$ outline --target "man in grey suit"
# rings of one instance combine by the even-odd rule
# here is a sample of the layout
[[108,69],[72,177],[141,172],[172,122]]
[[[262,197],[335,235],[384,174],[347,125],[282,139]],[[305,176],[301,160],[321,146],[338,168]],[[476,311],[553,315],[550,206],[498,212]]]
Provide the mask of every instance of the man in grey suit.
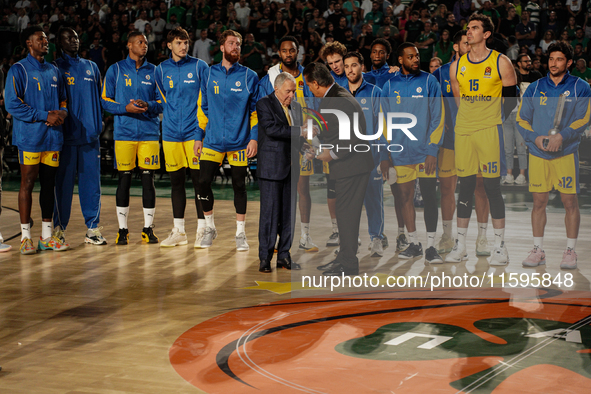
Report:
[[292,189],[292,179],[296,183],[299,176],[299,152],[304,142],[303,116],[300,104],[295,100],[296,82],[293,76],[288,73],[282,73],[274,80],[274,92],[260,99],[256,105],[259,129],[258,140],[258,149],[257,174],[259,179],[260,199],[259,244],[260,272],[272,272],[270,264],[273,254],[277,235],[279,235],[277,266],[290,270],[300,270],[299,264],[292,262],[290,252],[295,224],[296,191]]
[[[327,67],[320,63],[310,63],[303,71],[304,77],[310,90],[316,98],[321,98],[318,110],[325,120],[327,127],[320,133],[320,139],[325,149],[316,157],[325,162],[330,162],[330,179],[336,180],[336,213],[341,247],[335,260],[317,268],[324,271],[323,274],[331,276],[354,275],[359,274],[359,266],[357,257],[358,239],[360,220],[364,198],[370,174],[374,166],[371,151],[355,151],[354,146],[366,145],[354,132],[354,113],[358,114],[358,129],[362,135],[366,135],[366,123],[361,106],[351,94],[345,89],[336,84]],[[349,140],[339,140],[339,132],[340,126],[337,113],[344,113],[349,119]]]

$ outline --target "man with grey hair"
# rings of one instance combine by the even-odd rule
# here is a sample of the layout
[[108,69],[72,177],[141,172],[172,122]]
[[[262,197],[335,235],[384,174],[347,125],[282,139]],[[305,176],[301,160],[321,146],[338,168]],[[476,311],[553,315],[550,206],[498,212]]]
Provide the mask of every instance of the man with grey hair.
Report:
[[290,250],[292,244],[295,213],[296,194],[292,187],[292,176],[296,182],[299,175],[299,166],[292,161],[299,159],[298,154],[305,140],[303,137],[307,131],[303,127],[303,118],[301,105],[295,100],[296,84],[295,78],[290,73],[279,73],[274,82],[274,91],[258,101],[256,105],[259,129],[258,140],[258,162],[257,174],[259,179],[260,199],[259,244],[260,272],[272,273],[271,264],[276,240],[279,235],[277,262],[277,268],[300,270],[300,265],[291,261]]

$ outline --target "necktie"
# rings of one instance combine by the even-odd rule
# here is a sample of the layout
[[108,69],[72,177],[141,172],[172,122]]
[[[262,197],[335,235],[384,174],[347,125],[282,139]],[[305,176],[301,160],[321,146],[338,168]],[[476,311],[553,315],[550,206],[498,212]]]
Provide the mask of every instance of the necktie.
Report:
[[282,106],[283,109],[287,119],[290,126],[292,125],[292,123],[288,108],[287,106]]

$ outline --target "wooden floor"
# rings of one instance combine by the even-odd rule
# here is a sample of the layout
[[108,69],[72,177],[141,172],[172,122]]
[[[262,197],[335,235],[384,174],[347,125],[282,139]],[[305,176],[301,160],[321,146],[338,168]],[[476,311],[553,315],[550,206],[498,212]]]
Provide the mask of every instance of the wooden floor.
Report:
[[[0,256],[0,393],[48,393],[203,393],[184,379],[170,366],[169,349],[183,333],[200,323],[235,309],[288,299],[293,296],[321,294],[327,295],[327,291],[303,290],[291,293],[278,283],[299,282],[301,275],[318,275],[316,266],[332,260],[333,248],[323,247],[331,231],[326,207],[314,204],[311,235],[321,250],[315,254],[294,253],[294,260],[303,264],[303,270],[293,275],[285,270],[266,275],[258,272],[258,203],[249,203],[246,230],[250,246],[250,252],[235,252],[235,221],[232,201],[216,201],[215,221],[219,236],[209,250],[193,249],[197,218],[191,202],[187,204],[187,231],[190,245],[169,249],[142,243],[140,237],[143,220],[140,197],[131,198],[130,221],[130,246],[114,246],[117,227],[114,196],[104,196],[102,200],[102,217],[103,234],[110,243],[105,246],[84,245],[85,228],[76,195],[67,237],[73,249],[62,253],[45,252],[32,256],[22,256],[17,252],[20,242],[16,192],[4,192],[2,198],[3,212],[0,218],[0,229],[5,239],[15,236],[9,243],[14,250]],[[362,217],[360,264],[362,270],[383,275],[421,275],[438,273],[480,275],[487,273],[562,273],[559,264],[565,244],[564,216],[561,212],[549,214],[545,242],[547,266],[532,270],[522,268],[521,263],[531,248],[530,211],[508,213],[506,237],[511,260],[508,267],[490,269],[485,259],[474,258],[474,231],[468,236],[470,260],[461,265],[444,264],[437,267],[426,266],[423,260],[398,261],[392,245],[382,258],[370,258],[367,248],[369,242],[365,212]],[[591,215],[585,214],[582,218],[578,245],[579,269],[574,271],[574,286],[563,290],[577,290],[584,293],[591,291]],[[163,240],[172,226],[172,211],[169,199],[158,199],[154,232]],[[393,208],[388,207],[386,233],[394,246],[396,230]],[[33,220],[40,222],[39,197],[34,196]],[[418,233],[425,238],[422,212],[417,212]],[[40,235],[40,224],[31,229],[34,239]],[[492,226],[488,228],[492,240]]]

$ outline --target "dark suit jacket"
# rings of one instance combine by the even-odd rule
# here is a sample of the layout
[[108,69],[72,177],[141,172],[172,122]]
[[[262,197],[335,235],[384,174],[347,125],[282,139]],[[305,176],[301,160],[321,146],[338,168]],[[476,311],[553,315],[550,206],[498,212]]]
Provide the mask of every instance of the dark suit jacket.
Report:
[[[290,115],[292,119],[292,127],[290,127],[281,105],[274,92],[258,100],[256,106],[259,130],[258,135],[257,177],[270,180],[283,180],[289,175],[293,160],[299,159],[299,152],[304,141],[300,134],[300,128],[303,124],[302,106],[293,99],[290,108]],[[299,171],[299,165],[294,165]]]
[[[338,158],[329,163],[330,178],[335,179],[344,178],[369,172],[374,168],[373,158],[371,151],[363,152],[356,152],[351,148],[351,152],[342,149],[359,144],[371,144],[373,141],[364,141],[355,136],[353,129],[353,115],[356,111],[359,115],[359,130],[362,134],[366,134],[366,124],[362,108],[355,98],[345,89],[335,83],[329,90],[324,98],[320,100],[319,109],[327,124],[327,129],[322,131],[320,138],[323,144],[330,144],[336,147],[332,149]],[[339,123],[336,115],[332,114],[322,114],[322,109],[336,109],[344,112],[349,116],[351,130],[350,131],[351,139],[346,141],[339,141]],[[337,153],[337,144],[341,147]]]

